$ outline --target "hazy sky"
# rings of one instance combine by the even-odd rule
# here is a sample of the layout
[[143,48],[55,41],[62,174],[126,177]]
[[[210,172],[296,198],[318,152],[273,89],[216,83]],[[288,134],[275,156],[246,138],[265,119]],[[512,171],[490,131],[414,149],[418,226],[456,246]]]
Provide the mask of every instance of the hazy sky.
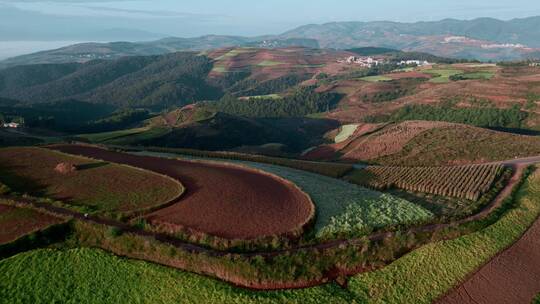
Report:
[[540,15],[540,0],[380,0],[372,1],[350,0],[163,0],[116,1],[100,0],[89,1],[83,0],[51,0],[47,1],[31,0],[0,0],[0,40],[72,40],[80,38],[99,36],[104,31],[112,28],[133,29],[166,35],[187,37],[208,34],[252,35],[276,34],[307,23],[322,23],[334,21],[362,21],[385,20],[410,22],[437,20],[446,18],[469,19],[480,17],[490,17],[506,19]]

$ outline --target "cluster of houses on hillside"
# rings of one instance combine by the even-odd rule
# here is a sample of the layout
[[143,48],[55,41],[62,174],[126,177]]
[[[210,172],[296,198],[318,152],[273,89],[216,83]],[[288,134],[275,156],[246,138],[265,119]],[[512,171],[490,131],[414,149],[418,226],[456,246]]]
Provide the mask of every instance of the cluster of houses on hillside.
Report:
[[401,66],[404,65],[408,65],[425,66],[429,65],[431,64],[427,61],[425,60],[403,60],[397,63],[397,64]]
[[364,67],[370,68],[378,65],[384,63],[384,61],[379,59],[375,59],[371,57],[362,57],[350,56],[348,57],[343,59],[339,59],[337,62],[339,63],[354,64]]
[[528,64],[530,65],[528,66],[535,67],[539,67],[540,66],[540,62],[532,62]]
[[5,128],[19,128],[20,126],[20,124],[19,123],[11,122],[9,123],[4,123],[1,125]]

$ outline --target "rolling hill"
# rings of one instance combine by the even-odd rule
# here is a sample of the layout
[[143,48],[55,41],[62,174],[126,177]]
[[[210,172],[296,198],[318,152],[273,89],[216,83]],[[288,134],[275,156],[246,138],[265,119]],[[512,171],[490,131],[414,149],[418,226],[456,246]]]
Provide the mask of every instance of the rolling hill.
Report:
[[127,56],[159,55],[179,51],[197,51],[231,47],[248,47],[279,48],[297,46],[312,48],[346,49],[360,47],[372,46],[431,53],[437,56],[485,60],[511,60],[540,57],[540,16],[506,21],[489,18],[480,18],[472,20],[462,20],[448,19],[431,22],[404,23],[387,21],[367,22],[336,22],[324,24],[312,24],[299,27],[278,35],[270,35],[259,37],[249,37],[210,35],[192,38],[181,38],[173,37],[144,42],[83,43],[52,50],[14,57],[0,62],[0,68],[24,64],[86,62],[95,59],[114,59]]

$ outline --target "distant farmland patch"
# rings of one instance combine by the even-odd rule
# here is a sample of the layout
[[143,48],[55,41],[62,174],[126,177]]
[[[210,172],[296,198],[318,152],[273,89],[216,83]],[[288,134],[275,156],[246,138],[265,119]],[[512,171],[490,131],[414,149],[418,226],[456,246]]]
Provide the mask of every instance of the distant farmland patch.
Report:
[[393,79],[387,76],[368,76],[366,77],[359,78],[360,80],[370,82],[375,82],[390,81]]
[[272,66],[283,65],[287,63],[277,61],[269,60],[264,60],[260,62],[256,65],[263,67],[270,67]]
[[[154,173],[127,167],[69,155],[58,152],[40,148],[6,148],[0,150],[0,180],[14,191],[52,198],[64,201],[72,207],[85,212],[109,212],[118,213],[137,211],[158,206],[179,196],[183,191],[183,187],[173,180]],[[68,164],[73,166],[76,170],[61,172],[57,170],[58,164]]]
[[422,73],[425,73],[430,74],[436,76],[430,80],[429,81],[429,82],[436,83],[446,83],[450,82],[452,76],[454,76],[463,73],[463,71],[455,69],[425,69],[427,70],[422,70]]

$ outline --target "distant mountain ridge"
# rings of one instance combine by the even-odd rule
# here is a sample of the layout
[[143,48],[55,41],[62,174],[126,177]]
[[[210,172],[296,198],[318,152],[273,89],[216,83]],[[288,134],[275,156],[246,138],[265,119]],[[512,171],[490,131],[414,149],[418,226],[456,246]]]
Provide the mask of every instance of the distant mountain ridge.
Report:
[[145,42],[84,43],[65,47],[58,49],[10,58],[0,62],[0,68],[25,64],[49,63],[84,62],[94,59],[111,59],[128,56],[158,55],[182,50],[201,51],[225,47],[244,46],[275,48],[294,46],[302,46],[312,48],[346,49],[370,46],[431,53],[437,56],[485,60],[517,60],[531,58],[540,58],[540,16],[504,21],[491,18],[481,18],[470,20],[445,19],[440,21],[407,23],[385,21],[367,22],[337,22],[305,25],[278,35],[251,37],[211,35],[193,38],[178,38],[174,37]]

